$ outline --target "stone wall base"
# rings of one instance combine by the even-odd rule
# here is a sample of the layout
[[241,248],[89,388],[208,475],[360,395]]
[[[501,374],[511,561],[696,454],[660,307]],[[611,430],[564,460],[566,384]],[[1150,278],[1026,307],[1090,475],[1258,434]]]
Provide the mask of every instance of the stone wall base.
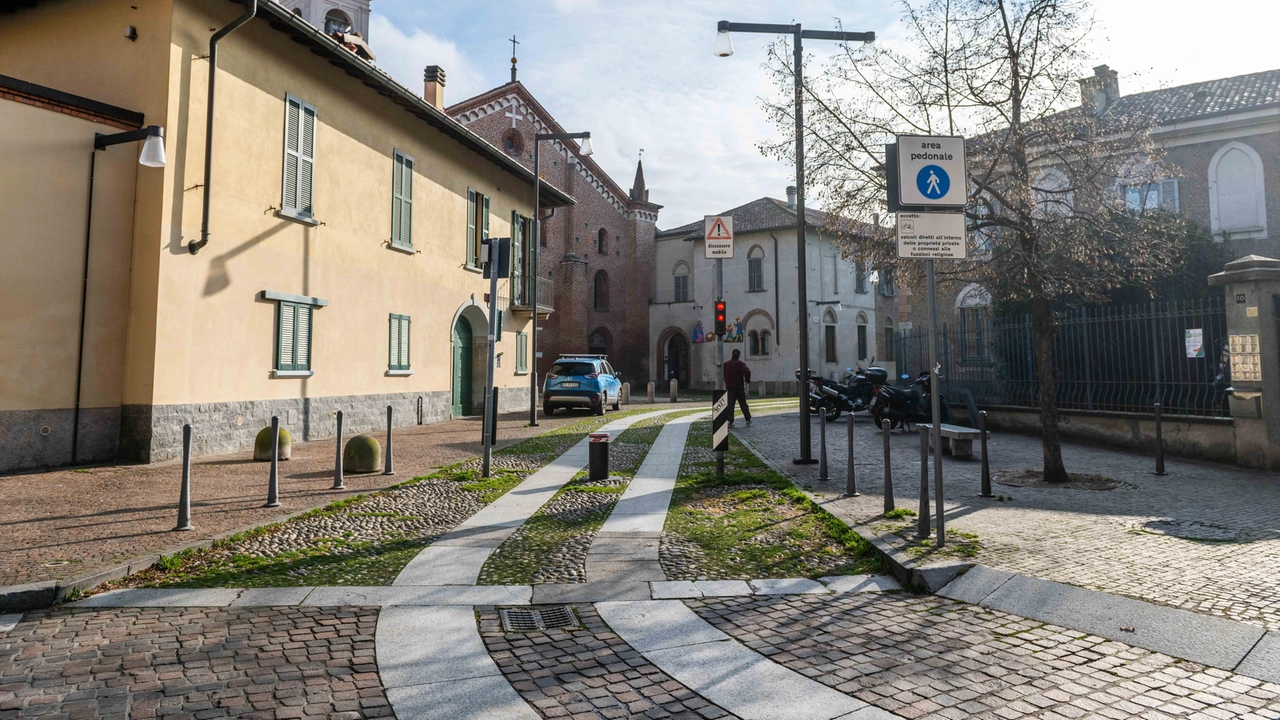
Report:
[[[1133,413],[1060,410],[1059,427],[1062,438],[1130,449],[1155,454],[1155,424],[1153,415]],[[1166,455],[1236,463],[1235,434],[1232,419],[1166,415],[1162,420],[1162,433]],[[985,406],[988,430],[1004,430],[1036,435],[1040,435],[1041,425],[1038,409],[1002,406]],[[952,411],[958,424],[968,424],[968,408],[952,404]]]
[[[273,414],[298,442],[335,437],[337,410],[344,411],[344,435],[385,431],[387,406],[391,405],[396,428],[447,421],[453,417],[451,391],[440,391],[168,405],[126,405],[120,408],[81,409],[79,446],[76,463],[83,464],[121,460],[156,463],[181,457],[182,424],[193,425],[193,457],[241,451],[251,448],[257,433],[269,424]],[[72,409],[0,412],[0,473],[71,465]],[[499,412],[525,411],[529,405],[529,386],[502,388],[499,394]]]

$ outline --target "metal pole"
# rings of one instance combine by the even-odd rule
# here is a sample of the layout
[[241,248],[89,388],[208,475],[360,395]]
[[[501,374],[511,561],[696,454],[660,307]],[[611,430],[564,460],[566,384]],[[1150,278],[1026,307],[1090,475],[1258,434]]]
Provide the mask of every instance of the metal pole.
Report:
[[[809,375],[809,353],[805,205],[805,171],[803,125],[803,65],[801,25],[797,23],[793,30],[796,167],[796,186],[797,190],[796,211],[797,261],[799,332],[798,336],[801,374],[801,380],[807,387]],[[800,392],[799,397],[800,423],[800,456],[792,462],[800,464],[809,464],[814,462],[811,451],[809,401],[807,392]]]
[[1154,407],[1155,413],[1156,459],[1155,475],[1160,476],[1165,475],[1164,451],[1162,437],[1162,403],[1155,403]]
[[[716,389],[722,390],[726,388],[723,376],[724,354],[724,339],[722,334],[717,333],[716,342],[716,364],[717,368]],[[723,300],[723,260],[720,258],[716,258],[716,294],[717,302]],[[728,327],[727,310],[726,312],[725,323]]]
[[77,464],[82,388],[85,328],[87,309],[87,286],[89,275],[90,248],[93,207],[93,196],[96,167],[96,149],[91,151],[91,158],[88,189],[88,205],[86,215],[86,227],[80,305],[79,329],[77,351],[77,362],[75,400],[73,419],[71,451],[71,465]]
[[988,498],[994,497],[991,486],[991,479],[988,458],[988,454],[986,420],[987,414],[985,410],[978,413],[978,422],[980,433],[980,440],[982,457],[981,474],[981,497]]
[[343,424],[344,416],[343,411],[339,410],[336,414],[336,427],[337,431],[335,461],[334,482],[331,489],[337,490],[341,490],[345,489],[343,472]]
[[917,535],[917,538],[927,538],[931,533],[929,489],[929,431],[923,427],[918,427],[920,439],[920,463],[921,469]]
[[[497,298],[498,264],[498,240],[491,238],[488,244],[488,262],[490,273],[488,345],[487,371],[485,389],[485,406],[483,420],[483,477],[489,478],[490,474],[491,455],[493,438],[491,434],[493,415],[496,411],[492,401],[492,389],[494,385],[496,324],[498,308]],[[534,310],[536,324],[536,306]]]
[[938,324],[935,271],[935,260],[929,259],[927,263],[927,273],[930,320],[929,332],[931,427],[935,490],[935,503],[938,515],[936,547],[942,547],[945,543],[944,508],[943,499],[943,480],[941,456],[942,451],[941,432],[941,416],[940,401],[941,391],[937,353],[937,332]]
[[891,466],[890,423],[886,418],[880,422],[883,439],[884,471],[884,508],[885,514],[895,509],[895,504],[893,492]]
[[271,416],[271,434],[272,438],[270,468],[269,483],[267,501],[264,507],[271,508],[281,506],[278,499],[279,489],[278,469],[279,437],[279,416]]
[[180,496],[178,508],[178,520],[174,531],[191,531],[195,529],[190,521],[191,512],[190,507],[191,444],[192,440],[192,428],[190,424],[183,424],[183,457]]
[[538,401],[537,368],[538,283],[540,278],[539,255],[541,225],[539,204],[540,200],[540,142],[535,138],[534,169],[535,182],[533,231],[531,241],[530,263],[532,324],[531,335],[531,360],[532,364],[530,396],[529,425],[537,428],[537,409]]
[[819,408],[820,432],[820,449],[819,472],[818,480],[824,482],[829,481],[828,470],[826,436],[826,412]]
[[387,449],[384,462],[384,476],[394,475],[393,464],[393,406],[387,405],[387,430],[386,441]]
[[854,417],[851,412],[847,418],[847,465],[846,496],[855,497],[859,496],[856,485],[854,455]]

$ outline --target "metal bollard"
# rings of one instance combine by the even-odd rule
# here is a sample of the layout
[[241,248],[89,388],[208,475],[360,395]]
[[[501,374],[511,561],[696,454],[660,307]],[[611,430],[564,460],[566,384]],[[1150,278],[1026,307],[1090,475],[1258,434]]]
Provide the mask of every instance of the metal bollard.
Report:
[[895,509],[895,504],[893,492],[891,468],[890,423],[887,419],[883,419],[880,423],[883,439],[884,469],[884,511],[887,513]]
[[1161,403],[1155,403],[1154,407],[1155,413],[1156,459],[1156,466],[1154,474],[1158,476],[1166,475],[1164,459],[1164,451],[1162,437],[1162,407]]
[[820,429],[820,447],[819,474],[818,481],[825,482],[829,481],[828,470],[826,436],[826,412],[822,409],[818,410]]
[[669,383],[669,400],[673,403],[678,402],[678,380],[673,378]]
[[336,414],[336,447],[335,462],[334,481],[331,489],[336,490],[345,490],[343,471],[343,424],[344,416],[343,411],[339,410]]
[[931,532],[929,492],[929,429],[922,425],[918,427],[920,438],[920,462],[921,468],[917,536],[922,539],[930,536]]
[[622,404],[630,404],[630,384],[629,382],[623,383],[620,400]]
[[655,393],[656,385],[652,381],[648,383],[647,390],[647,402],[652,405],[655,401]]
[[384,471],[382,475],[387,476],[394,475],[392,454],[393,450],[392,446],[393,440],[393,406],[387,405],[387,423],[386,452],[384,466]]
[[190,521],[191,512],[190,507],[190,483],[192,428],[190,424],[183,424],[183,457],[180,496],[178,508],[178,520],[174,531],[191,531],[195,529]]
[[848,415],[847,424],[847,465],[846,496],[855,497],[859,496],[856,484],[854,454],[854,416],[852,413]]
[[594,432],[589,434],[589,481],[608,480],[610,473],[609,453],[611,440],[609,432]]
[[279,460],[279,416],[271,416],[271,430],[272,440],[269,482],[267,501],[264,507],[273,508],[281,505],[278,499],[279,489],[278,464]]
[[980,433],[981,455],[982,453],[981,468],[981,497],[988,498],[994,497],[991,486],[991,479],[988,458],[987,439],[986,420],[987,414],[985,410],[978,413],[978,422]]

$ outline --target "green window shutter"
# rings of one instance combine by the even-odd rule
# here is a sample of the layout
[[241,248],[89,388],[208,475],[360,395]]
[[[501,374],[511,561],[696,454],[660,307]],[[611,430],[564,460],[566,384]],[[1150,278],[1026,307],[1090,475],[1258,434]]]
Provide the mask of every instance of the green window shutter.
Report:
[[294,353],[297,318],[297,304],[287,302],[280,302],[278,306],[277,319],[277,361],[276,366],[278,370],[295,370],[294,363]]
[[308,216],[313,215],[313,178],[314,174],[316,113],[315,108],[304,103],[302,107],[301,136],[299,142],[298,202],[297,209],[302,213]]
[[491,312],[497,312],[496,323],[496,327],[495,342],[501,341],[503,329],[503,311],[494,303],[491,307]]
[[410,316],[391,314],[389,318],[389,370],[409,370],[411,366],[410,361]]
[[412,247],[412,190],[414,161],[409,157],[397,151],[394,156],[393,173],[392,243],[404,247]]
[[477,193],[468,187],[467,195],[468,199],[467,218],[467,242],[466,249],[467,265],[471,267],[478,267],[477,238],[476,218],[477,212]]
[[528,372],[528,333],[522,332],[517,332],[517,355],[516,372]]
[[511,217],[511,271],[509,285],[510,302],[514,305],[520,304],[522,279],[521,266],[521,251],[523,239],[521,216],[514,210]]
[[298,205],[298,175],[300,160],[299,152],[301,103],[290,96],[287,100],[286,117],[284,171],[282,198],[282,209],[297,211]]

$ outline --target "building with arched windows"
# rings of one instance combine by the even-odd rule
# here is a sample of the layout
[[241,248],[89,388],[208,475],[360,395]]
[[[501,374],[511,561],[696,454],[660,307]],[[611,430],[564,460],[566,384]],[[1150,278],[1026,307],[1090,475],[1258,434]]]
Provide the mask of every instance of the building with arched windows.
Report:
[[[797,326],[799,318],[796,266],[796,215],[794,193],[788,187],[788,200],[762,198],[718,214],[734,218],[734,258],[723,260],[723,292],[729,324],[725,345],[725,358],[736,348],[752,370],[753,381],[792,382],[799,363]],[[657,232],[654,268],[655,302],[649,307],[649,363],[655,383],[676,379],[682,387],[714,388],[717,376],[713,308],[716,297],[716,261],[705,257],[704,220]],[[868,364],[881,353],[882,334],[875,333],[878,302],[868,268],[845,256],[824,227],[826,214],[807,207],[807,283],[810,368],[824,376],[838,378],[857,363]]]
[[[1090,112],[1122,123],[1131,120],[1152,123],[1151,138],[1164,152],[1169,175],[1140,186],[1115,185],[1102,190],[1117,193],[1132,211],[1164,208],[1207,229],[1224,246],[1229,260],[1253,254],[1280,259],[1280,192],[1280,69],[1125,95],[1121,94],[1118,73],[1103,64],[1080,82],[1081,104],[1064,112]],[[991,299],[985,288],[965,282],[938,284],[939,321],[965,330],[966,344],[960,355],[980,361],[987,360],[986,337],[980,332],[990,312]],[[1049,166],[1037,172],[1038,212],[1061,212],[1063,203],[1073,203],[1077,194],[1064,186],[1066,176]],[[928,309],[924,293],[918,288],[900,294],[900,330],[927,326]]]

